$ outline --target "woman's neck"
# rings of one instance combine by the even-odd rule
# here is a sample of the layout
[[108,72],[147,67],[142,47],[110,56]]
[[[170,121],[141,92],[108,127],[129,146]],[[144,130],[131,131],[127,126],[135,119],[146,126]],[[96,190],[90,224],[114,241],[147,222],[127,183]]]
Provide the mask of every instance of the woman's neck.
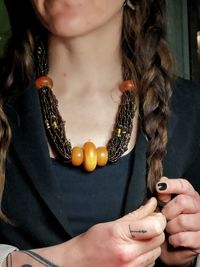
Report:
[[114,85],[115,82],[120,82],[122,78],[121,61],[121,50],[120,46],[121,30],[121,18],[117,17],[116,20],[109,23],[96,30],[85,35],[72,38],[67,38],[65,39],[54,36],[50,36],[49,41],[48,53],[49,55],[49,74],[52,78],[56,87],[56,94],[62,95],[67,87],[68,94],[70,90],[70,87],[73,93],[86,89],[89,90],[102,90]]

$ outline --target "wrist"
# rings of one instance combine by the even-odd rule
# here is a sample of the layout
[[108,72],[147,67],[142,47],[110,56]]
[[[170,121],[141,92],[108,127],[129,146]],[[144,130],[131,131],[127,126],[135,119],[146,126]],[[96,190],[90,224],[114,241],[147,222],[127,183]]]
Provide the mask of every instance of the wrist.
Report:
[[82,239],[80,235],[78,236],[73,238],[68,241],[65,242],[51,247],[48,247],[40,249],[36,249],[32,250],[34,252],[38,254],[47,259],[56,265],[60,267],[75,267],[73,266],[80,267],[78,266],[84,267],[85,265],[85,257],[82,250]]
[[82,242],[82,235],[77,236],[66,242],[62,244],[57,246],[56,250],[63,255],[62,256],[59,262],[59,266],[63,267],[67,266],[68,267],[75,267],[73,266],[80,267],[78,266],[84,267],[85,265],[85,260],[86,256],[83,251]]

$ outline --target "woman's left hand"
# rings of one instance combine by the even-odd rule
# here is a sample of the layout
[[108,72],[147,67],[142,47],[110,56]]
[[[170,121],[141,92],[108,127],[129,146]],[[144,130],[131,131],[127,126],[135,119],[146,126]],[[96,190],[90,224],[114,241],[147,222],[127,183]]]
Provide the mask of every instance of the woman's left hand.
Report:
[[[158,193],[158,198],[164,201],[166,200],[167,202],[162,209],[162,212],[165,216],[167,220],[166,233],[166,240],[162,247],[162,253],[160,257],[163,262],[168,265],[183,266],[189,266],[191,263],[200,252],[200,196],[193,187],[187,180],[183,179],[169,179],[163,176],[156,186],[156,189]],[[175,196],[171,199],[171,195]]]

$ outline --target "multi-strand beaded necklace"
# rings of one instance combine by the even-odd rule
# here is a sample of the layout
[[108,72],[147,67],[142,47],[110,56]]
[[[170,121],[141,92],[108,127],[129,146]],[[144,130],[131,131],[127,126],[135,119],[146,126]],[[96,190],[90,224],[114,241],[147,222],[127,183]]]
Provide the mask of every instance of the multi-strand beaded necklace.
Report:
[[43,46],[39,46],[37,52],[37,65],[35,85],[38,90],[39,94],[44,125],[48,139],[50,145],[57,158],[63,162],[70,162],[75,166],[79,166],[83,165],[85,169],[90,172],[94,170],[98,166],[104,166],[109,162],[116,162],[124,153],[128,148],[128,144],[130,140],[133,126],[133,120],[136,108],[135,98],[136,94],[136,86],[134,80],[126,80],[121,84],[119,88],[122,94],[121,99],[116,118],[112,135],[106,146],[96,148],[95,144],[88,141],[81,147],[72,147],[70,141],[66,138],[65,131],[65,124],[58,110],[58,102],[53,92],[53,82],[50,77],[47,76],[48,72],[48,67],[46,54]]

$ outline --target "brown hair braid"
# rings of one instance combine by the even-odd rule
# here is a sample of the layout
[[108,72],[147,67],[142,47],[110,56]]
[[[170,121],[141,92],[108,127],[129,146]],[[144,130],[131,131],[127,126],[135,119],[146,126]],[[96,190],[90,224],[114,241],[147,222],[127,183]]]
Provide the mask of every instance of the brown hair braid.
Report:
[[[148,186],[152,192],[155,184],[162,174],[162,160],[165,153],[165,149],[167,140],[167,120],[169,113],[169,101],[171,93],[171,87],[170,83],[172,71],[172,58],[168,50],[165,38],[165,26],[166,22],[165,15],[165,0],[130,0],[135,7],[135,11],[125,7],[123,22],[123,26],[121,43],[122,51],[122,60],[125,76],[136,78],[140,95],[140,113],[145,134],[148,138],[147,160],[148,166]],[[4,0],[8,10],[11,25],[12,35],[8,43],[4,59],[1,62],[0,100],[0,200],[4,188],[5,162],[8,149],[11,138],[11,133],[8,121],[3,111],[3,105],[7,96],[20,91],[22,86],[25,87],[29,80],[33,71],[33,62],[32,57],[36,41],[38,36],[44,40],[46,40],[47,33],[36,17],[30,1],[24,0],[16,1]]]
[[[169,104],[171,93],[171,83],[173,75],[174,63],[173,59],[168,49],[166,41],[166,32],[165,28],[166,24],[166,4],[164,0],[133,0],[132,3],[135,7],[135,11],[127,8],[124,17],[124,24],[122,44],[123,52],[125,61],[124,66],[131,66],[129,72],[134,68],[137,75],[140,98],[140,113],[142,120],[142,126],[145,134],[148,140],[148,147],[146,153],[148,172],[147,171],[148,181],[148,187],[151,192],[153,192],[156,182],[160,179],[163,174],[162,160],[165,154],[167,139],[167,121],[169,114]],[[132,44],[129,43],[131,38]],[[133,12],[136,14],[133,16]]]

